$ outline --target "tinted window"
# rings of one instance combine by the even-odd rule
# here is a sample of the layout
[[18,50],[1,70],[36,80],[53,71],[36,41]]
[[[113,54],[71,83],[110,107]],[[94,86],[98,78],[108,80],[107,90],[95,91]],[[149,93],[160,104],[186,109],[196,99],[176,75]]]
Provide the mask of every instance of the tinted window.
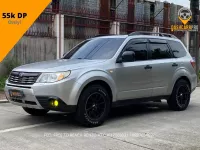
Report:
[[109,59],[113,57],[123,42],[124,42],[125,38],[95,38],[97,39],[88,40],[80,44],[70,51],[63,59],[92,59],[90,60],[97,59]]
[[170,58],[172,57],[169,49],[167,45],[168,44],[160,43],[150,43],[150,49],[152,53],[152,59],[163,59]]
[[134,44],[135,43],[128,45],[127,49],[125,50],[128,51],[134,51],[135,55],[135,61],[138,61],[147,60],[147,47],[146,43],[136,43]]
[[88,40],[85,41],[81,43],[76,46],[66,54],[63,58],[64,59],[70,59],[74,54],[75,53],[79,50],[78,49],[88,42],[90,41]]
[[172,41],[168,41],[169,44],[172,50],[174,55],[176,58],[180,58],[186,56],[186,52],[184,47],[183,46],[180,42]]

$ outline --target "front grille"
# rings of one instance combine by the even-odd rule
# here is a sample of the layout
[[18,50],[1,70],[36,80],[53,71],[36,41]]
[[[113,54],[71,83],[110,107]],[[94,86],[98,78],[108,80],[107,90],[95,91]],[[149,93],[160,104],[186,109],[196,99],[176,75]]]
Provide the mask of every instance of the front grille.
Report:
[[10,99],[14,102],[21,103],[23,103],[21,99],[15,98]]
[[30,85],[34,84],[40,75],[42,73],[33,73],[17,72],[13,72],[10,74],[9,81],[10,83],[17,84],[26,85]]
[[36,102],[26,101],[25,99],[25,104],[33,105],[37,105],[37,103]]

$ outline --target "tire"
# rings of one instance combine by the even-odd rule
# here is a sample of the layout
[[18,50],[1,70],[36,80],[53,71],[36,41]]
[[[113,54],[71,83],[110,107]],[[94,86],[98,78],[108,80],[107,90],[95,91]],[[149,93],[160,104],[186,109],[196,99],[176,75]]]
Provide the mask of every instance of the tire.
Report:
[[168,100],[168,105],[170,109],[177,111],[181,111],[186,110],[190,102],[190,98],[191,92],[189,84],[186,80],[180,79],[182,80],[178,80],[173,89],[172,94]]
[[46,115],[49,111],[50,110],[43,110],[37,109],[29,108],[21,107],[25,110],[24,111],[33,116],[42,116]]
[[107,117],[110,110],[111,102],[111,100],[109,96],[107,90],[106,92],[105,88],[100,85],[92,85],[83,90],[79,99],[76,115],[76,120],[81,124],[84,126],[89,127],[96,127],[102,125]]

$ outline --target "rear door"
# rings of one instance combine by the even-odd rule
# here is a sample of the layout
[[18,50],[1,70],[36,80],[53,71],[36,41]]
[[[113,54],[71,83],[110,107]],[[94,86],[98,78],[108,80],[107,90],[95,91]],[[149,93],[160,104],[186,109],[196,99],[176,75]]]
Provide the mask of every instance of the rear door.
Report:
[[153,91],[152,96],[161,96],[166,95],[169,83],[171,82],[173,75],[178,65],[175,60],[172,52],[166,40],[154,39],[149,39],[149,43],[148,45],[150,52],[150,57],[152,61],[152,77]]

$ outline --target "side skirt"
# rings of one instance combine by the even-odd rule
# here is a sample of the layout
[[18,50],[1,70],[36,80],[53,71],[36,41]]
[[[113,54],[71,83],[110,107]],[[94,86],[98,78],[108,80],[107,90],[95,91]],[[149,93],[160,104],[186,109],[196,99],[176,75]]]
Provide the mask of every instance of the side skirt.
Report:
[[129,105],[142,103],[147,102],[152,102],[150,101],[154,102],[158,102],[162,99],[167,99],[171,96],[158,96],[156,97],[151,97],[145,98],[133,99],[123,100],[119,100],[115,102],[113,102],[112,107],[116,107],[125,106]]

